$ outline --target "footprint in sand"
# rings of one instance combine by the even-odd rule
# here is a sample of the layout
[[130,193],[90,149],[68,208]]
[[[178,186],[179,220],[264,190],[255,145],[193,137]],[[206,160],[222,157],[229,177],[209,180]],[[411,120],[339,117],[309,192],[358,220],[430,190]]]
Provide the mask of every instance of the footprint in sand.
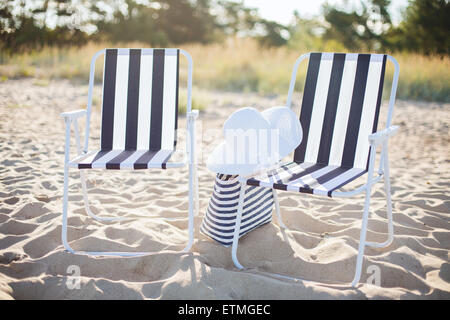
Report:
[[14,197],[9,198],[2,201],[5,202],[7,204],[12,205],[16,204],[19,200],[19,198],[14,196]]
[[5,223],[0,226],[0,233],[6,235],[21,235],[25,234],[30,233],[35,230],[38,226],[39,225],[35,224],[26,223],[14,220],[12,220]]
[[25,259],[27,256],[28,255],[17,252],[6,252],[0,255],[0,264],[8,264],[14,261],[17,261]]
[[17,212],[17,213],[13,214],[13,217],[18,220],[26,220],[35,218],[41,216],[50,211],[48,208],[44,207],[44,203],[40,202],[32,202],[26,204],[20,208]]

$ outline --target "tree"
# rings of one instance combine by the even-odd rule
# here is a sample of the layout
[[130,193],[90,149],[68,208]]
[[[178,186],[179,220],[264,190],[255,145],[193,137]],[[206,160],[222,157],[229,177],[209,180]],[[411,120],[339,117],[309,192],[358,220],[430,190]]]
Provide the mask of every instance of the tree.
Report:
[[355,10],[348,12],[326,4],[323,9],[324,13],[324,17],[329,26],[325,31],[324,38],[328,40],[333,39],[339,41],[347,48],[351,50],[364,49],[371,51],[381,49],[385,44],[383,37],[383,32],[391,27],[391,20],[387,8],[390,4],[390,0],[370,0],[367,4],[361,1],[361,8],[360,13]]
[[[81,29],[86,22],[79,18],[88,1],[83,0],[74,1],[66,0],[25,1],[11,0],[6,1],[4,0],[0,2],[0,49],[4,52],[10,53],[20,51],[26,48],[39,48],[45,45],[66,45],[64,44],[79,45],[84,44],[87,40],[87,36]],[[53,15],[55,24],[52,28],[48,26],[49,14]]]
[[[107,6],[101,6],[96,3],[91,7],[91,11],[96,13],[97,17],[94,23],[97,28],[94,37],[119,42],[139,41],[150,44],[159,45],[165,45],[169,42],[167,35],[160,31],[156,31],[154,14],[156,14],[153,8],[144,5],[131,0],[124,0],[125,6],[121,6],[115,1],[106,2]],[[108,12],[112,12],[112,18],[108,18]]]
[[[95,4],[91,10],[98,14],[96,25],[98,29],[97,36],[106,38],[113,41],[139,41],[154,45],[164,46],[168,44],[179,44],[185,42],[207,42],[212,40],[212,34],[209,32],[215,30],[215,23],[214,18],[209,12],[209,0],[166,0],[154,1],[146,3],[142,1],[130,0],[123,0],[124,6],[118,5],[117,1],[109,1],[103,2],[103,7]],[[107,16],[108,11],[113,11],[113,18],[108,20]],[[105,2],[108,8],[104,7]]]
[[219,0],[215,7],[220,10],[216,18],[220,28],[224,33],[226,35],[238,35],[256,38],[262,46],[281,46],[286,44],[287,40],[283,35],[283,33],[288,33],[288,27],[273,21],[267,20],[260,17],[256,8],[246,7],[243,2],[229,1]]
[[450,54],[450,4],[448,0],[412,0],[409,4],[404,15],[404,19],[397,28],[393,28],[387,32],[386,37],[389,44],[392,49],[421,52],[427,54]]
[[318,51],[346,51],[345,45],[335,39],[324,39],[322,35],[323,35],[327,28],[317,19],[305,19],[300,17],[299,13],[295,10],[293,23],[289,29],[290,37],[288,42],[288,46],[293,49],[306,52],[311,50]]
[[215,18],[210,13],[210,0],[160,0],[161,7],[158,11],[158,15],[156,21],[157,28],[167,34],[168,38],[171,43],[177,44],[189,42],[197,42],[204,43],[212,41],[214,32],[216,27]]

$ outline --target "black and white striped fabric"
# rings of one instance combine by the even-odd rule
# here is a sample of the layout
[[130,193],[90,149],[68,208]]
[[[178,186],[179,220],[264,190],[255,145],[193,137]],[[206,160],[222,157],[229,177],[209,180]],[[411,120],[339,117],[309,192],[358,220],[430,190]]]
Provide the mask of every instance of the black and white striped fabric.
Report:
[[175,149],[178,111],[179,49],[106,49],[104,68],[102,118],[101,133],[101,149],[85,157],[77,162],[77,167],[81,169],[94,168],[117,169],[133,169],[166,168],[166,164]]
[[[240,184],[236,175],[229,175],[217,174],[215,181],[214,190],[201,226],[201,232],[222,244],[228,246],[232,244],[240,190]],[[272,191],[268,189],[253,186],[246,189],[240,231],[240,237],[260,226],[271,221],[272,217],[273,199]]]
[[303,140],[294,152],[294,162],[283,165],[268,173],[249,180],[248,185],[263,186],[278,189],[325,195],[331,196],[333,191],[352,181],[367,172],[370,147],[368,136],[376,131],[383,88],[386,60],[386,55],[376,54],[365,54],[311,53],[307,73],[300,116],[300,121],[303,131]]

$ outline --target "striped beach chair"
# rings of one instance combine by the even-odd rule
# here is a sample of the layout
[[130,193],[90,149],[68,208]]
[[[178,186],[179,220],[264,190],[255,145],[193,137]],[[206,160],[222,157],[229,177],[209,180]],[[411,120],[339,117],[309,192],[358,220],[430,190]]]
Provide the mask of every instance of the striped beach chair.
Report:
[[[352,285],[356,285],[360,279],[365,246],[378,247],[388,247],[393,240],[393,229],[388,156],[388,138],[395,134],[399,127],[391,125],[399,72],[399,66],[396,60],[389,55],[373,54],[309,53],[298,58],[294,66],[286,106],[290,109],[298,66],[305,59],[309,58],[300,116],[303,133],[303,140],[294,153],[293,161],[277,165],[264,173],[249,177],[240,177],[241,185],[258,186],[278,190],[282,190],[333,197],[349,197],[365,191],[365,199],[356,269]],[[383,178],[387,202],[388,238],[384,243],[366,242],[366,236],[372,185]],[[385,130],[377,131],[378,121],[387,59],[392,62],[395,67]],[[240,192],[238,212],[232,247],[232,257],[236,267],[243,268],[237,258],[237,250],[242,213],[242,207],[245,191],[244,186]],[[352,191],[342,191],[338,189],[366,174],[366,183]],[[376,150],[381,145],[381,157],[378,172],[374,174]],[[276,192],[274,192],[275,207],[280,218],[279,206]],[[284,222],[279,224],[284,228]]]
[[[194,207],[198,207],[198,187],[195,160],[195,121],[198,116],[198,110],[191,110],[192,71],[193,63],[189,53],[180,49],[104,49],[95,54],[91,62],[87,109],[62,113],[66,126],[62,228],[62,243],[69,252],[81,254],[131,256],[151,254],[153,252],[109,252],[75,251],[70,247],[67,236],[68,186],[70,168],[79,169],[85,208],[88,215],[99,221],[113,221],[131,219],[123,217],[102,217],[94,214],[89,207],[84,171],[90,169],[124,170],[180,168],[188,165],[189,173],[188,243],[183,251],[189,251],[193,241]],[[183,153],[180,161],[170,161],[176,149],[178,119],[179,59],[181,53],[188,59],[187,104],[187,156]],[[88,151],[95,64],[100,55],[104,55],[103,96],[102,108],[100,150]],[[70,159],[70,132],[73,124],[78,155],[74,159]],[[80,144],[80,137],[77,120],[82,117],[86,118],[84,149]]]

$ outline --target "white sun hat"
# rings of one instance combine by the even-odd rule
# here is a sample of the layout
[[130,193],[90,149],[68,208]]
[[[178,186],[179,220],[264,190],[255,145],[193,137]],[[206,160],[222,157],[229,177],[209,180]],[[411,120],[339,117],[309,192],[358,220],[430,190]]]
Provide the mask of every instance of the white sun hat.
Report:
[[207,166],[212,172],[227,174],[249,175],[260,170],[271,166],[293,151],[300,144],[302,137],[302,131],[300,123],[295,113],[285,106],[276,106],[262,112],[250,107],[240,109],[233,113],[225,122],[223,128],[223,133],[225,140],[216,147],[207,160]]

